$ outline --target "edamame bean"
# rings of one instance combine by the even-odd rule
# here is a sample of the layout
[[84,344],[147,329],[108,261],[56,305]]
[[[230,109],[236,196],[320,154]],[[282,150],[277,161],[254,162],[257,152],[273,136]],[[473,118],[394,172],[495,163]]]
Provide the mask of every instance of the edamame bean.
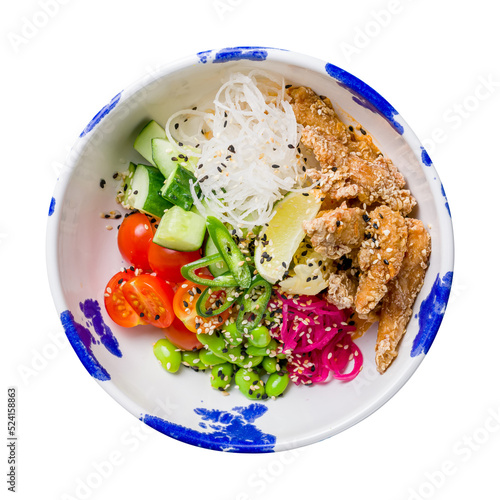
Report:
[[196,370],[204,370],[209,367],[203,363],[200,358],[200,351],[182,351],[182,363],[187,366],[194,368]]
[[268,345],[271,340],[271,336],[270,336],[268,328],[264,326],[260,326],[255,328],[249,332],[249,336],[248,341],[250,345],[257,347],[264,347]]
[[213,367],[211,374],[211,383],[212,387],[221,391],[227,390],[230,387],[234,370],[232,363],[223,363],[223,364]]
[[266,372],[270,374],[274,373],[280,368],[279,361],[276,357],[273,357],[265,356],[262,362],[262,366]]
[[276,355],[277,344],[276,340],[272,339],[267,346],[263,347],[257,347],[250,345],[246,350],[247,353],[254,356],[271,356]]
[[240,346],[232,346],[225,342],[221,335],[217,336],[215,333],[211,335],[207,334],[198,334],[197,336],[199,341],[203,344],[216,355],[228,362],[235,364],[241,367],[247,368],[256,366],[262,362],[262,356],[255,356],[243,354]]
[[199,355],[201,362],[208,366],[212,366],[219,365],[225,362],[225,360],[215,354],[210,350],[204,348],[199,351]]
[[265,386],[265,390],[266,394],[270,397],[276,397],[282,394],[285,390],[288,384],[289,380],[289,376],[287,372],[282,371],[270,374]]
[[265,394],[266,394],[263,383],[256,371],[251,371],[244,368],[240,368],[235,375],[235,381],[236,385],[238,385],[240,392],[250,399],[265,399]]
[[224,326],[222,332],[225,338],[229,344],[233,346],[237,346],[241,344],[243,340],[243,334],[238,331],[235,323],[234,322]]
[[165,339],[160,339],[155,343],[153,347],[153,351],[155,356],[160,362],[164,369],[169,372],[174,373],[178,371],[181,363],[181,353],[176,346],[172,344],[169,340]]

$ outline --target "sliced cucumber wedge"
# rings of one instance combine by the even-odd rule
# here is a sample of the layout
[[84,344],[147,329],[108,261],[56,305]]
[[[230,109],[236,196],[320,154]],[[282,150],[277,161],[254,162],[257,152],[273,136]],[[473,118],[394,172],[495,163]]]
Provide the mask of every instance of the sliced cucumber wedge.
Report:
[[172,203],[162,197],[159,192],[163,185],[165,179],[159,170],[155,167],[139,164],[136,168],[131,182],[130,191],[127,200],[127,204],[131,207],[159,218],[163,216],[164,211],[172,207]]
[[[178,164],[175,169],[165,181],[160,193],[165,199],[187,211],[191,209],[193,203],[193,199],[190,188],[190,181],[196,182],[195,176],[189,171]],[[197,193],[200,191],[199,186],[194,186]]]
[[205,219],[195,213],[186,211],[177,206],[173,206],[163,215],[153,238],[153,242],[164,247],[180,251],[193,251],[197,250],[202,246],[205,235],[206,229]]
[[[229,271],[229,269],[225,263],[226,262],[220,262],[218,263],[208,265],[211,274],[215,277],[219,276]],[[209,235],[204,247],[204,256],[206,257],[217,254],[219,253],[217,247]]]
[[143,129],[139,134],[136,139],[134,143],[134,149],[139,152],[142,156],[152,164],[154,164],[152,152],[152,139],[159,138],[166,139],[165,129],[159,125],[155,120],[151,120]]
[[[179,165],[194,173],[199,159],[195,156],[188,156],[180,152],[176,145],[163,138],[154,138],[151,140],[152,156],[153,162],[167,179],[172,172]],[[185,145],[182,148],[195,152],[199,151],[189,146]]]
[[135,171],[137,166],[134,163],[130,162],[127,174],[124,176],[121,188],[121,192],[119,192],[119,197],[116,199],[126,208],[130,208],[129,202],[128,200],[129,196],[132,192],[131,188],[130,188]]

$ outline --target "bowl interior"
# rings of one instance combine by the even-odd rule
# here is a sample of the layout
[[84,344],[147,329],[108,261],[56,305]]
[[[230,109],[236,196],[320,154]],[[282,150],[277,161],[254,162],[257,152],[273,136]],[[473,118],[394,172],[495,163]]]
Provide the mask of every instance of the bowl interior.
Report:
[[[413,342],[419,331],[418,319],[413,318],[399,349],[399,356],[383,377],[377,374],[374,362],[375,328],[357,342],[364,356],[364,368],[358,378],[348,384],[336,381],[312,387],[291,387],[283,398],[253,405],[234,388],[227,398],[210,388],[208,374],[182,369],[176,374],[165,373],[152,353],[152,344],[163,335],[155,327],[121,328],[109,319],[103,305],[103,293],[107,280],[124,265],[116,244],[118,220],[104,219],[99,214],[118,210],[122,215],[126,212],[114,202],[117,183],[112,174],[128,169],[128,161],[142,162],[132,146],[134,139],[144,124],[152,118],[163,125],[172,113],[182,108],[195,106],[214,94],[224,77],[234,71],[245,71],[256,67],[282,74],[289,83],[310,86],[316,93],[328,96],[345,122],[361,124],[386,156],[390,158],[403,174],[419,205],[415,214],[430,228],[433,250],[427,277],[413,310],[418,313],[422,302],[431,292],[437,276],[451,268],[451,229],[439,181],[433,168],[423,164],[419,144],[406,126],[403,134],[381,114],[353,99],[352,89],[328,75],[320,63],[287,53],[279,53],[262,61],[235,60],[220,64],[198,62],[197,58],[170,67],[123,92],[115,106],[76,146],[70,156],[71,168],[64,175],[55,196],[54,245],[48,249],[53,262],[50,272],[55,300],[68,334],[81,360],[94,377],[127,409],[162,431],[185,441],[211,448],[241,451],[263,451],[280,450],[311,443],[337,433],[363,418],[387,401],[413,373],[423,356],[411,356]],[[234,433],[244,436],[234,441]],[[101,187],[101,178],[107,182]]]

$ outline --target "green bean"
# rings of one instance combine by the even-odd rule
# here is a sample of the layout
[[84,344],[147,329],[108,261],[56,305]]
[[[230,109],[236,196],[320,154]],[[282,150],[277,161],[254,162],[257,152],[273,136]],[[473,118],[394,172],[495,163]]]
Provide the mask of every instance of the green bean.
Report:
[[270,397],[276,397],[282,394],[285,390],[288,384],[289,380],[289,376],[287,372],[282,371],[270,374],[265,386],[265,390],[266,394]]
[[255,328],[249,332],[249,337],[248,341],[250,345],[257,347],[264,347],[268,345],[271,340],[271,336],[270,336],[268,328],[264,326],[260,326]]
[[235,377],[235,382],[239,389],[247,398],[252,399],[265,399],[265,394],[266,394],[263,383],[256,371],[252,371],[242,368],[236,372]]
[[178,371],[181,363],[181,353],[176,346],[172,344],[169,340],[165,339],[160,339],[155,343],[153,347],[153,351],[155,356],[160,362],[164,369],[169,372],[174,373]]
[[212,366],[219,365],[225,362],[225,360],[215,354],[210,350],[204,348],[199,351],[199,357],[202,363],[208,366]]
[[182,363],[186,366],[192,367],[196,370],[204,370],[209,367],[203,363],[200,358],[200,351],[182,351]]
[[230,363],[225,363],[213,367],[211,374],[211,383],[212,387],[221,391],[227,390],[230,386],[234,371],[234,366]]

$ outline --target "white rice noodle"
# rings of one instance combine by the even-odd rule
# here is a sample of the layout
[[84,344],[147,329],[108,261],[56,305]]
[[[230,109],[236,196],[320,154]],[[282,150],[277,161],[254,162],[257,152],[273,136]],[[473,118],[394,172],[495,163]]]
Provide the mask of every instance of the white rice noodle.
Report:
[[[169,140],[201,148],[196,176],[202,195],[199,199],[191,185],[191,190],[196,207],[204,215],[211,214],[230,224],[240,233],[242,228],[250,229],[268,223],[274,214],[273,205],[289,191],[307,191],[312,188],[305,174],[305,163],[297,148],[300,138],[300,130],[291,106],[286,99],[284,79],[263,71],[255,70],[247,74],[233,73],[216,94],[213,111],[204,113],[197,110],[182,110],[171,116],[165,129]],[[193,129],[193,121],[198,129],[196,133],[187,130],[187,123]],[[185,154],[193,156],[193,152],[186,150]],[[190,117],[188,121],[184,121],[186,116]]]

